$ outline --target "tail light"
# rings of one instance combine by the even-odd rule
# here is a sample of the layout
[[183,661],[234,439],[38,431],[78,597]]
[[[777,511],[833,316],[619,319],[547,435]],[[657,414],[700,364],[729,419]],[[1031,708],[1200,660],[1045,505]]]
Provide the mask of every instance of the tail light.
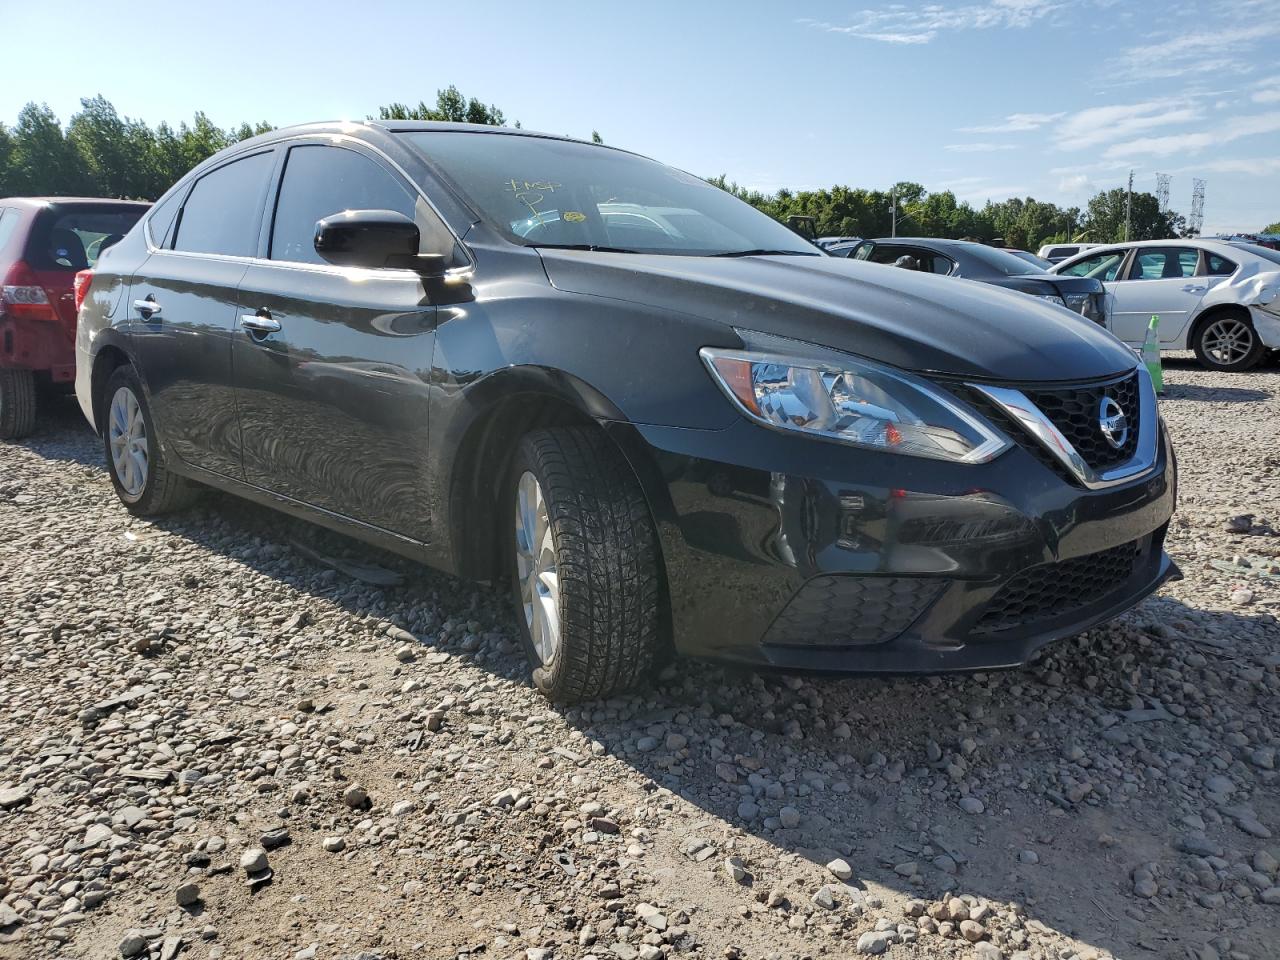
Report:
[[78,315],[89,289],[93,274],[92,269],[86,269],[77,272],[73,280],[74,300],[75,310]]
[[24,261],[17,261],[8,270],[0,287],[0,307],[4,313],[12,317],[53,321],[56,318],[53,306],[45,289],[38,283],[34,273]]

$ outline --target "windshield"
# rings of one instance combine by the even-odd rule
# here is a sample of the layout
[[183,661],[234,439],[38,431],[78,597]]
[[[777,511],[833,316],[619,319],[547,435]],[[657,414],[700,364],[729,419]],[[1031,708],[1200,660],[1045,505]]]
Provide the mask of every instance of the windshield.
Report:
[[974,258],[1004,276],[1017,276],[1046,273],[1045,268],[1000,249],[977,244],[966,246],[966,251]]
[[1255,256],[1275,263],[1280,264],[1280,251],[1260,246],[1255,244],[1243,243],[1231,245],[1245,251]]
[[493,227],[512,241],[529,246],[587,248],[639,253],[709,256],[760,253],[822,256],[819,250],[786,227],[742,201],[692,175],[638,156],[609,148],[532,136],[437,131],[404,133]]

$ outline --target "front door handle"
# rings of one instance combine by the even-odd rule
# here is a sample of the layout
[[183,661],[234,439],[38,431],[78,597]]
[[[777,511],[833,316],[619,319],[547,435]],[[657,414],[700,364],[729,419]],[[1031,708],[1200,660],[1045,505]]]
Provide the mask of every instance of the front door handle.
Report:
[[151,294],[144,299],[135,300],[133,306],[147,319],[160,315],[161,311],[161,306]]
[[278,332],[282,329],[280,323],[272,318],[267,310],[261,310],[255,315],[241,315],[240,319],[241,325],[253,335],[263,335]]

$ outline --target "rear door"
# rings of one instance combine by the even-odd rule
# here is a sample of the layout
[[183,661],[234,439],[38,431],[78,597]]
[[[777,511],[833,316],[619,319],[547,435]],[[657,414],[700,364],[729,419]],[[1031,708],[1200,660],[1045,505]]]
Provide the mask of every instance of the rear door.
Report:
[[270,147],[231,159],[196,179],[170,224],[168,209],[157,210],[157,220],[164,216],[151,240],[159,244],[136,274],[121,310],[127,312],[126,332],[137,356],[161,443],[187,464],[234,478],[243,477],[240,436],[231,373],[231,342],[236,326],[238,285],[257,250],[264,202],[275,159],[275,149]]
[[1179,342],[1183,331],[1209,287],[1209,279],[1200,275],[1198,249],[1170,244],[1135,248],[1131,262],[1121,278],[1111,284],[1113,333],[1132,346],[1143,343],[1150,318],[1154,314],[1160,317],[1160,339],[1163,346],[1171,347]]
[[423,541],[429,539],[427,488],[428,399],[436,314],[419,276],[410,270],[339,267],[324,262],[312,245],[318,220],[345,210],[374,209],[399,211],[419,223],[425,253],[451,253],[453,238],[415,190],[376,154],[353,143],[303,142],[288,147],[269,227],[267,258],[254,263],[242,279],[232,358],[248,482],[289,498]]

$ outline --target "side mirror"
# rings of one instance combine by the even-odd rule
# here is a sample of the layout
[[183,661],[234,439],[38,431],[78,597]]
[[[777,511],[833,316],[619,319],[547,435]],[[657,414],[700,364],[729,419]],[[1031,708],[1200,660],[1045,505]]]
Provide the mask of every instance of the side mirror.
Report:
[[348,210],[317,221],[314,238],[314,248],[325,261],[338,265],[377,268],[393,267],[413,269],[427,276],[441,276],[444,272],[444,258],[439,255],[419,255],[420,230],[408,216],[389,210]]

